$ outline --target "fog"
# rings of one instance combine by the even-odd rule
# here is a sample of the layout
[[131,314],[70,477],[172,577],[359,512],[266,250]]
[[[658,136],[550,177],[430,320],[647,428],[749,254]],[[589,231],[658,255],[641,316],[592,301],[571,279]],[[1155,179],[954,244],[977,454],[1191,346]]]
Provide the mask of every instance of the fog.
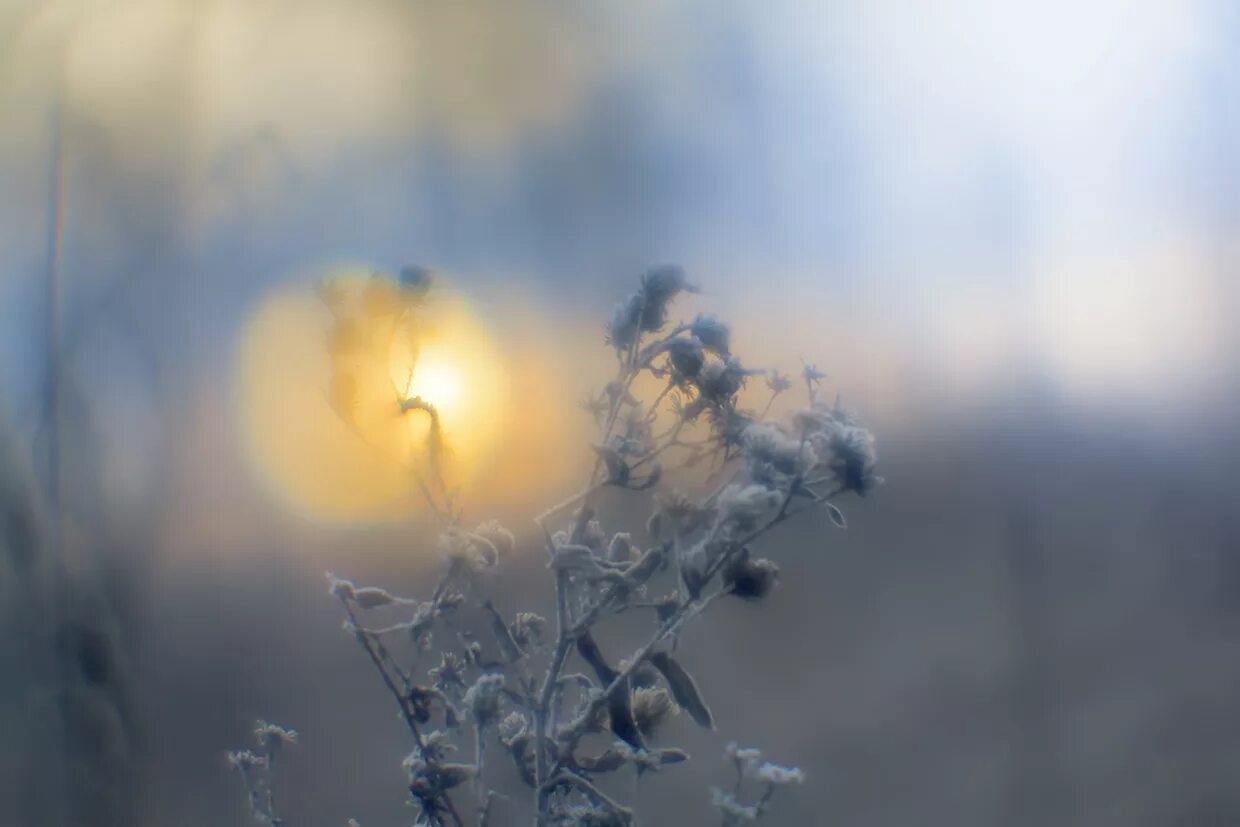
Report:
[[[677,720],[670,734],[695,760],[641,780],[635,808],[643,824],[708,823],[708,787],[730,781],[717,753],[733,737],[805,769],[810,782],[781,796],[767,818],[774,824],[1217,824],[1240,818],[1235,646],[1239,642],[1235,318],[1240,308],[1240,16],[1224,3],[1052,2],[1021,10],[984,3],[629,3],[613,5],[143,0],[13,2],[0,11],[0,824],[16,826],[245,824],[245,797],[223,760],[261,716],[299,729],[281,790],[290,826],[408,823],[400,761],[410,748],[390,703],[325,593],[324,571],[424,595],[435,583],[433,542],[399,497],[369,508],[317,508],[289,480],[331,481],[351,443],[331,425],[313,358],[322,336],[309,322],[263,327],[281,301],[308,302],[325,274],[426,264],[467,299],[516,389],[466,503],[471,515],[499,515],[519,532],[522,550],[495,601],[506,611],[552,605],[532,516],[578,489],[591,461],[589,421],[576,402],[607,380],[602,324],[649,264],[676,261],[703,290],[676,313],[713,312],[728,320],[746,362],[795,372],[808,359],[876,435],[884,487],[846,505],[849,529],[835,530],[824,515],[781,529],[767,543],[785,573],[769,606],[721,605],[686,632],[687,659],[715,707],[717,733]],[[646,506],[620,493],[603,503],[612,527],[645,521]],[[386,490],[381,465],[347,458],[349,473],[374,475],[350,503]]]

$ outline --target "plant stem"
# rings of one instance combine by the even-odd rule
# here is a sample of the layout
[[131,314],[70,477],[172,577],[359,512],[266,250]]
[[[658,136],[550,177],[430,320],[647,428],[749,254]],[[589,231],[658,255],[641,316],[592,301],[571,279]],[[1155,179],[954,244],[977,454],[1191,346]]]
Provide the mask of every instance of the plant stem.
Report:
[[476,724],[474,728],[475,754],[475,793],[477,798],[478,816],[479,827],[485,827],[490,806],[490,797],[486,791],[484,776],[485,754],[485,736],[484,727]]

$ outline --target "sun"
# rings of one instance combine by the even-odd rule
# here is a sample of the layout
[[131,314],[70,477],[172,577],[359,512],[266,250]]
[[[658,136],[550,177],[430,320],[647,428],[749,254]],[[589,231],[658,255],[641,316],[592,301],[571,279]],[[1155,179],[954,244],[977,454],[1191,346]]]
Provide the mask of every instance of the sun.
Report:
[[[440,292],[429,297],[426,305],[404,320],[404,326],[392,332],[388,366],[394,396],[389,401],[391,410],[398,410],[405,400],[419,399],[433,406],[439,424],[440,436],[450,455],[450,464],[438,470],[463,483],[493,451],[506,423],[509,408],[507,367],[484,319],[461,294],[450,292],[440,286]],[[426,450],[431,420],[422,409],[411,408],[399,416],[403,435],[402,444],[393,448],[395,454],[407,456],[415,465]]]
[[445,352],[441,346],[431,345],[422,349],[418,356],[405,392],[407,398],[419,397],[435,406],[444,419],[451,421],[459,415],[464,401],[462,371],[460,366],[454,363],[451,353]]
[[[291,500],[321,516],[402,516],[419,506],[418,480],[429,476],[431,418],[424,409],[401,410],[405,401],[418,397],[433,406],[440,430],[436,437],[438,472],[451,489],[470,490],[479,475],[490,475],[505,432],[511,421],[509,362],[495,335],[493,320],[451,284],[440,283],[415,313],[390,312],[371,273],[346,271],[331,274],[345,301],[347,324],[340,324],[311,290],[290,285],[259,306],[240,344],[237,399],[248,446],[257,463]],[[347,383],[333,385],[337,370],[345,370]]]

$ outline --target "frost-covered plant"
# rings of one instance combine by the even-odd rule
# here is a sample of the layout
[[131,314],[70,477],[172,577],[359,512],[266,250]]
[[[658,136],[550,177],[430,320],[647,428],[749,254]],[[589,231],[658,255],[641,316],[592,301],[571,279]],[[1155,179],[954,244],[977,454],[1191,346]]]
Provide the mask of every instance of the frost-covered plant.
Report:
[[[730,741],[725,750],[724,758],[734,766],[735,780],[731,792],[715,788],[711,790],[711,800],[721,817],[723,827],[739,827],[758,821],[765,812],[777,788],[792,784],[801,784],[804,780],[804,773],[798,768],[780,766],[764,760],[760,751],[752,748],[742,748]],[[757,798],[747,801],[744,795],[745,781],[759,784],[762,790]]]
[[251,814],[259,822],[275,827],[283,823],[276,811],[273,774],[277,758],[285,744],[297,744],[298,732],[259,720],[254,731],[257,748],[234,751],[227,753],[229,765],[240,773],[243,781]]
[[[593,468],[582,490],[535,518],[556,594],[554,620],[524,611],[505,618],[486,596],[486,582],[515,550],[515,535],[491,520],[470,527],[443,475],[444,450],[434,400],[392,398],[392,410],[431,420],[415,473],[436,527],[444,572],[427,599],[412,599],[329,575],[329,591],[341,604],[346,624],[396,703],[411,737],[411,752],[404,763],[417,825],[488,824],[497,794],[488,781],[489,748],[496,745],[529,789],[537,826],[635,824],[634,811],[599,788],[599,778],[629,767],[638,777],[688,760],[682,749],[655,746],[654,734],[667,719],[682,712],[699,725],[713,730],[714,716],[677,643],[682,627],[719,600],[763,601],[777,585],[780,566],[759,554],[759,542],[773,527],[817,508],[843,529],[845,517],[833,500],[848,492],[864,496],[877,485],[873,436],[847,412],[818,398],[824,374],[808,362],[801,371],[808,402],[784,422],[767,419],[773,399],[792,390],[793,380],[780,373],[749,368],[735,352],[728,325],[705,314],[669,327],[672,303],[680,294],[696,291],[677,266],[650,269],[606,325],[606,341],[614,352],[616,373],[582,404],[599,426]],[[728,746],[737,774],[735,789],[713,795],[726,827],[760,818],[777,786],[801,781],[801,771],[763,762],[756,751]],[[363,311],[383,329],[398,330],[394,320],[418,313],[431,283],[426,270],[409,267],[397,281],[376,276]],[[599,494],[606,488],[649,493],[653,506],[645,527],[608,526],[599,511]],[[649,613],[651,629],[623,660],[603,652],[594,633],[603,623],[626,613]],[[704,469],[708,483],[690,492],[659,490],[664,469]],[[357,342],[358,320],[342,313],[338,295],[329,284],[323,295],[337,316],[333,342]],[[349,368],[354,361],[337,359],[333,397],[348,422]],[[764,378],[768,398],[760,413],[742,407],[741,392],[757,377]],[[658,391],[644,400],[636,390],[642,378],[653,377]],[[385,625],[369,622],[379,611],[400,612],[399,621]],[[742,798],[744,782],[762,785],[758,799]],[[267,804],[254,809],[277,824]],[[467,750],[473,756],[454,761],[454,752]],[[472,791],[472,806],[460,803]]]

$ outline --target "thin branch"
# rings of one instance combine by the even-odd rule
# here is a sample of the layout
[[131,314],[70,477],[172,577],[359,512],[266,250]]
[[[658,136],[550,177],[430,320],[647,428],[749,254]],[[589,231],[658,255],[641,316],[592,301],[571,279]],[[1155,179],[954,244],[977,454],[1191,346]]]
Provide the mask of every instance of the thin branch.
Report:
[[574,786],[597,803],[603,805],[627,823],[632,820],[632,810],[620,804],[600,790],[597,786],[584,777],[575,773],[565,771],[558,774],[554,780]]

